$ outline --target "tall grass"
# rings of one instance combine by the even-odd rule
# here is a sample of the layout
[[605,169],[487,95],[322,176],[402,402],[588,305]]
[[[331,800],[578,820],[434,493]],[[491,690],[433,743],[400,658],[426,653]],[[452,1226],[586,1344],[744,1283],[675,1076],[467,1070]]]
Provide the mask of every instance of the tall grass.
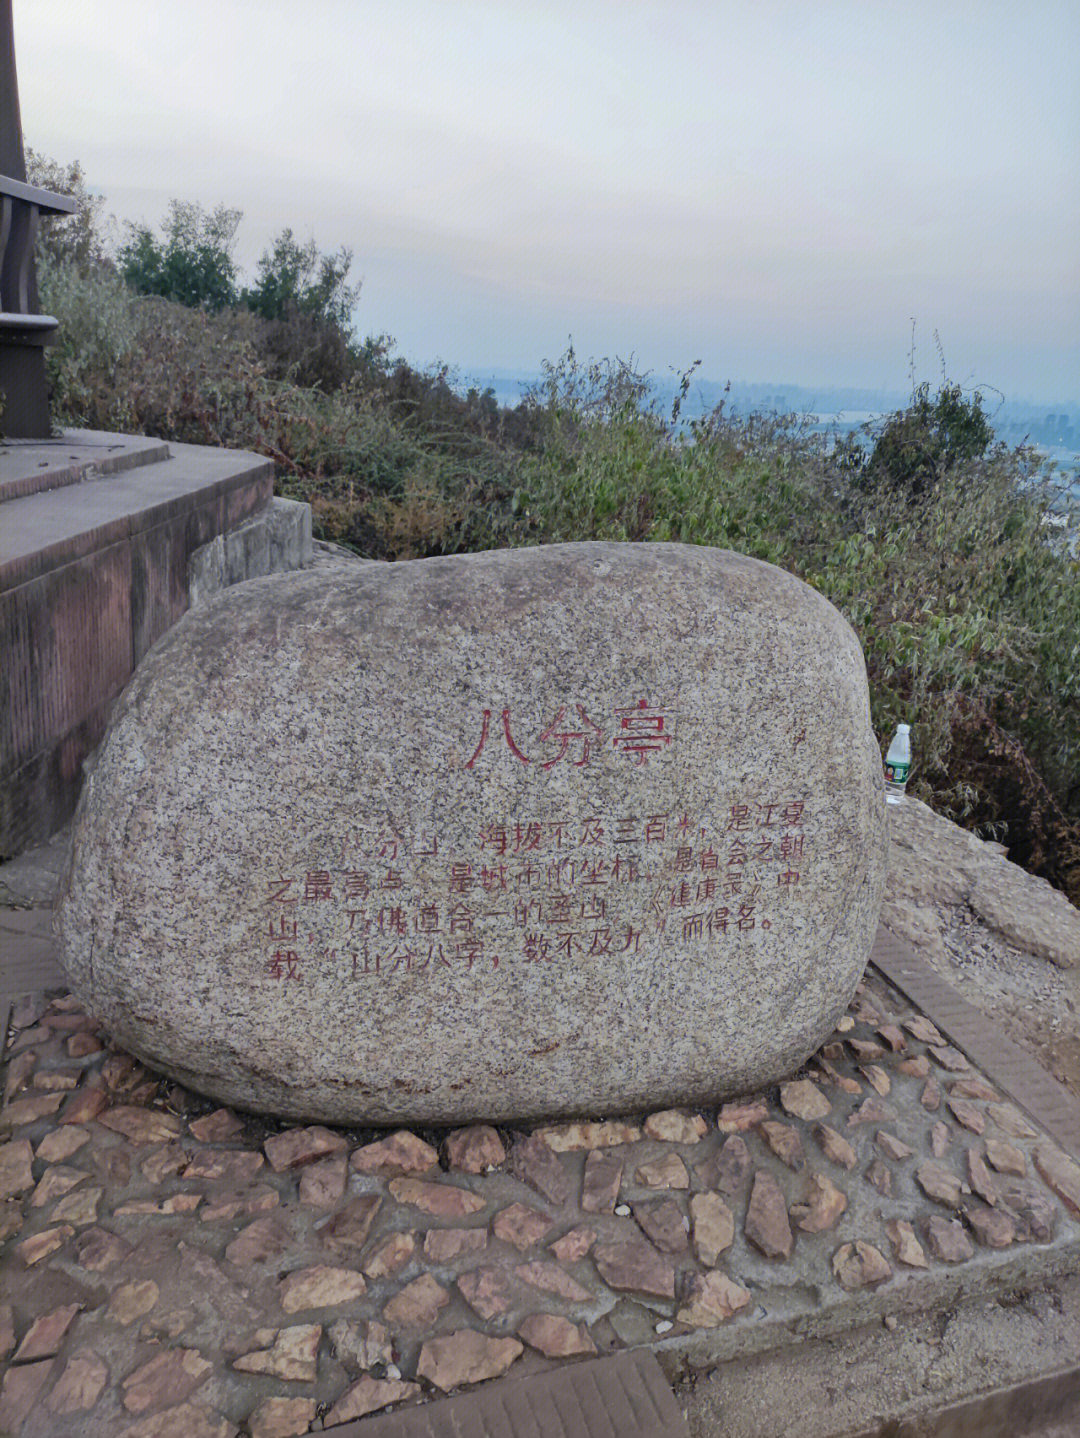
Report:
[[[1028,450],[979,445],[955,452],[931,437],[912,467],[932,407],[918,395],[878,449],[829,444],[788,417],[731,418],[723,407],[686,427],[651,404],[645,378],[621,362],[581,365],[570,350],[516,410],[499,410],[487,396],[455,396],[445,370],[422,376],[394,358],[382,340],[352,347],[270,330],[250,311],[205,312],[131,294],[107,265],[78,268],[44,260],[39,274],[45,306],[61,319],[60,342],[49,358],[59,422],[253,450],[275,459],[279,492],[311,502],[317,532],[375,558],[410,558],[492,547],[586,539],[671,540],[734,549],[794,571],[830,598],[850,620],[866,652],[875,727],[883,744],[901,719],[915,725],[915,793],[955,819],[1008,842],[1012,856],[1080,898],[1080,567],[1052,511],[1061,507]],[[902,451],[904,468],[890,470],[881,456]],[[320,370],[320,353],[332,353],[334,370]]]

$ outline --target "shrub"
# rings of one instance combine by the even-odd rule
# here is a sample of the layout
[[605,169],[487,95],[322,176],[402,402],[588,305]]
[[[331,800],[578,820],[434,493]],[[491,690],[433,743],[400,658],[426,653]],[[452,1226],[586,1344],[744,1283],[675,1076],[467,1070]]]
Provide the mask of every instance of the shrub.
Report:
[[855,477],[862,487],[877,490],[888,486],[915,502],[930,494],[946,474],[982,459],[993,440],[993,431],[982,407],[982,396],[977,392],[968,400],[958,385],[943,384],[933,401],[927,383],[917,387],[907,408],[892,415],[881,430],[864,466],[856,468]]
[[128,225],[128,238],[117,254],[118,265],[127,283],[139,293],[173,300],[186,306],[217,310],[236,303],[236,272],[231,253],[242,212],[221,206],[208,213],[197,204],[173,200],[158,237],[145,225]]

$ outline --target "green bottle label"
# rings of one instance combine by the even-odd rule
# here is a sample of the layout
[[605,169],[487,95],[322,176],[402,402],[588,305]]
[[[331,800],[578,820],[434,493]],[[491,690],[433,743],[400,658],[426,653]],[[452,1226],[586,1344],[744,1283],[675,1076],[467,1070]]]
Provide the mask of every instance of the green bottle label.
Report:
[[892,764],[886,763],[885,768],[885,779],[899,785],[906,784],[910,770],[910,763],[897,762]]

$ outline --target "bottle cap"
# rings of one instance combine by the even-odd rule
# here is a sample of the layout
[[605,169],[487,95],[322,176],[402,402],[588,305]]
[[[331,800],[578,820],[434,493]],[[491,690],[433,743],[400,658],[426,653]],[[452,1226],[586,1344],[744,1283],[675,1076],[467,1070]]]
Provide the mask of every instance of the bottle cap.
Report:
[[904,723],[900,723],[897,727],[899,733],[906,733],[910,732],[910,725]]

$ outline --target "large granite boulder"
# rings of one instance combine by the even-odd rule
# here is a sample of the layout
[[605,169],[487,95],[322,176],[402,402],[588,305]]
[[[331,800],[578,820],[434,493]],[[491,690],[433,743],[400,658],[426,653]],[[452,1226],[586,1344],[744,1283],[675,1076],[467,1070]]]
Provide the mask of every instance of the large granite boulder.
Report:
[[82,798],[58,921],[72,988],[124,1046],[192,1088],[242,1108],[341,1123],[456,1122],[705,1103],[788,1076],[834,1027],[863,972],[878,919],[886,859],[882,767],[871,727],[864,662],[852,629],[825,599],[786,572],[741,556],[700,546],[583,543],[252,580],[187,615],[146,656],[121,700]]

